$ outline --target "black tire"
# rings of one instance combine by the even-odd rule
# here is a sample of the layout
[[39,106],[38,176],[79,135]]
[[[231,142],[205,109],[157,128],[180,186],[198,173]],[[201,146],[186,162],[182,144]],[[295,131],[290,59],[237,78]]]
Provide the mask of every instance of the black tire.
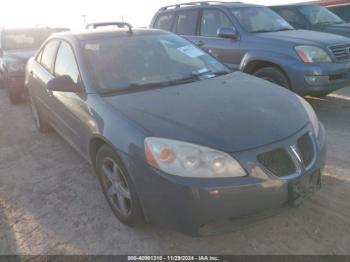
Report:
[[[131,227],[145,225],[145,220],[139,199],[136,193],[135,187],[129,175],[122,162],[114,150],[105,144],[98,150],[96,158],[96,171],[104,194],[107,201],[116,217],[123,223]],[[117,170],[114,172],[111,170]],[[107,176],[106,173],[110,173]]]
[[9,99],[12,105],[13,104],[18,104],[22,102],[22,94],[20,92],[16,92],[12,89],[6,84],[5,84],[7,91]]
[[267,67],[259,69],[252,74],[257,77],[258,77],[276,84],[281,86],[287,89],[291,89],[289,82],[287,78],[283,72],[279,69],[274,67]]
[[29,101],[32,113],[33,119],[37,128],[39,132],[43,133],[47,133],[52,131],[52,127],[43,115],[38,106],[33,96],[29,93],[28,98],[29,96]]

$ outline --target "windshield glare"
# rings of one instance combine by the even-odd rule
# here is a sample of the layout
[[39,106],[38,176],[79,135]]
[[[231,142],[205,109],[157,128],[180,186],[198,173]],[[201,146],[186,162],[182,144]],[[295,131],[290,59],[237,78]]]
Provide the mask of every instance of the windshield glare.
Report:
[[263,32],[269,32],[287,30],[292,30],[293,28],[289,23],[269,8],[263,7],[242,7],[240,8],[236,8],[232,10],[232,14],[234,15],[245,30],[252,33]]
[[131,37],[118,37],[101,39],[83,42],[84,51],[90,65],[90,69],[97,80],[100,88],[105,92],[116,91],[132,86],[140,86],[155,83],[165,83],[200,75],[222,73],[230,73],[229,69],[212,57],[186,40],[174,35],[160,34],[162,35],[135,35]]
[[303,7],[299,7],[300,12],[304,15],[307,20],[313,25],[330,24],[336,24],[341,23],[344,21],[342,19],[327,9],[323,7],[319,6],[301,6]]
[[44,30],[43,31],[35,30],[5,30],[2,36],[2,46],[4,50],[28,49],[35,49],[41,46],[41,45],[46,39],[50,34]]

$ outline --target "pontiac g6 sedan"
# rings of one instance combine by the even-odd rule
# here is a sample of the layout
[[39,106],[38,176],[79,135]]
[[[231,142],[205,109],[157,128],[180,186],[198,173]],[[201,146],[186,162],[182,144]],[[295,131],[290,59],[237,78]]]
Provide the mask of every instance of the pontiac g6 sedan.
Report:
[[269,82],[238,72],[232,72],[214,58],[181,37],[163,31],[143,29],[129,29],[97,30],[56,34],[49,38],[27,65],[26,80],[34,118],[39,131],[45,132],[53,128],[92,164],[99,178],[104,194],[116,217],[125,224],[132,226],[150,222],[193,235],[212,234],[233,228],[243,216],[245,221],[251,221],[246,217],[261,218],[270,210],[280,210],[288,206],[296,206],[320,187],[321,173],[325,160],[325,131],[310,105],[296,94]]

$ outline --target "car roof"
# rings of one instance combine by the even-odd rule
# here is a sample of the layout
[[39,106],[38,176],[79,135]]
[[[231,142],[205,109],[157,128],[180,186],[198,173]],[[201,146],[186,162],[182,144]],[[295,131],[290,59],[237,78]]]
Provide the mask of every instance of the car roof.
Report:
[[171,34],[171,33],[157,29],[150,29],[136,28],[132,29],[132,33],[129,32],[129,29],[123,28],[104,28],[100,29],[95,29],[79,31],[70,31],[58,33],[53,34],[51,38],[74,39],[81,41],[115,37],[126,37],[142,35],[152,35],[167,34]]
[[161,7],[158,12],[172,12],[182,10],[192,9],[205,8],[211,7],[222,8],[230,8],[251,7],[262,7],[263,5],[250,4],[246,3],[238,2],[230,2],[210,1],[204,1],[200,2],[196,2],[184,3],[176,4],[168,6]]

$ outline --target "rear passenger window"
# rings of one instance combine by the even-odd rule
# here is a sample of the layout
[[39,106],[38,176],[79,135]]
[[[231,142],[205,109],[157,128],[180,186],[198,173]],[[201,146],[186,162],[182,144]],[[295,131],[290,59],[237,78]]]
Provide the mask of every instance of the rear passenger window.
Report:
[[163,14],[159,16],[156,22],[154,27],[158,29],[166,30],[167,31],[171,31],[174,17],[174,15],[173,13],[169,13],[167,14]]
[[59,48],[57,55],[55,66],[55,76],[61,76],[66,75],[70,76],[75,83],[78,83],[79,76],[79,72],[76,60],[72,49],[68,43],[64,42],[62,42]]
[[198,11],[196,10],[189,10],[191,11],[187,11],[181,12],[178,15],[178,16],[176,24],[176,33],[180,35],[185,35],[192,36],[196,35],[196,30],[198,15]]
[[230,21],[226,15],[222,12],[218,10],[204,10],[203,13],[201,23],[201,31],[200,35],[206,37],[217,37],[217,32],[218,28],[223,27],[233,27],[232,23]]
[[52,73],[53,62],[57,49],[58,43],[60,43],[56,40],[52,40],[46,44],[42,53],[41,60],[41,65],[47,69],[48,71]]

